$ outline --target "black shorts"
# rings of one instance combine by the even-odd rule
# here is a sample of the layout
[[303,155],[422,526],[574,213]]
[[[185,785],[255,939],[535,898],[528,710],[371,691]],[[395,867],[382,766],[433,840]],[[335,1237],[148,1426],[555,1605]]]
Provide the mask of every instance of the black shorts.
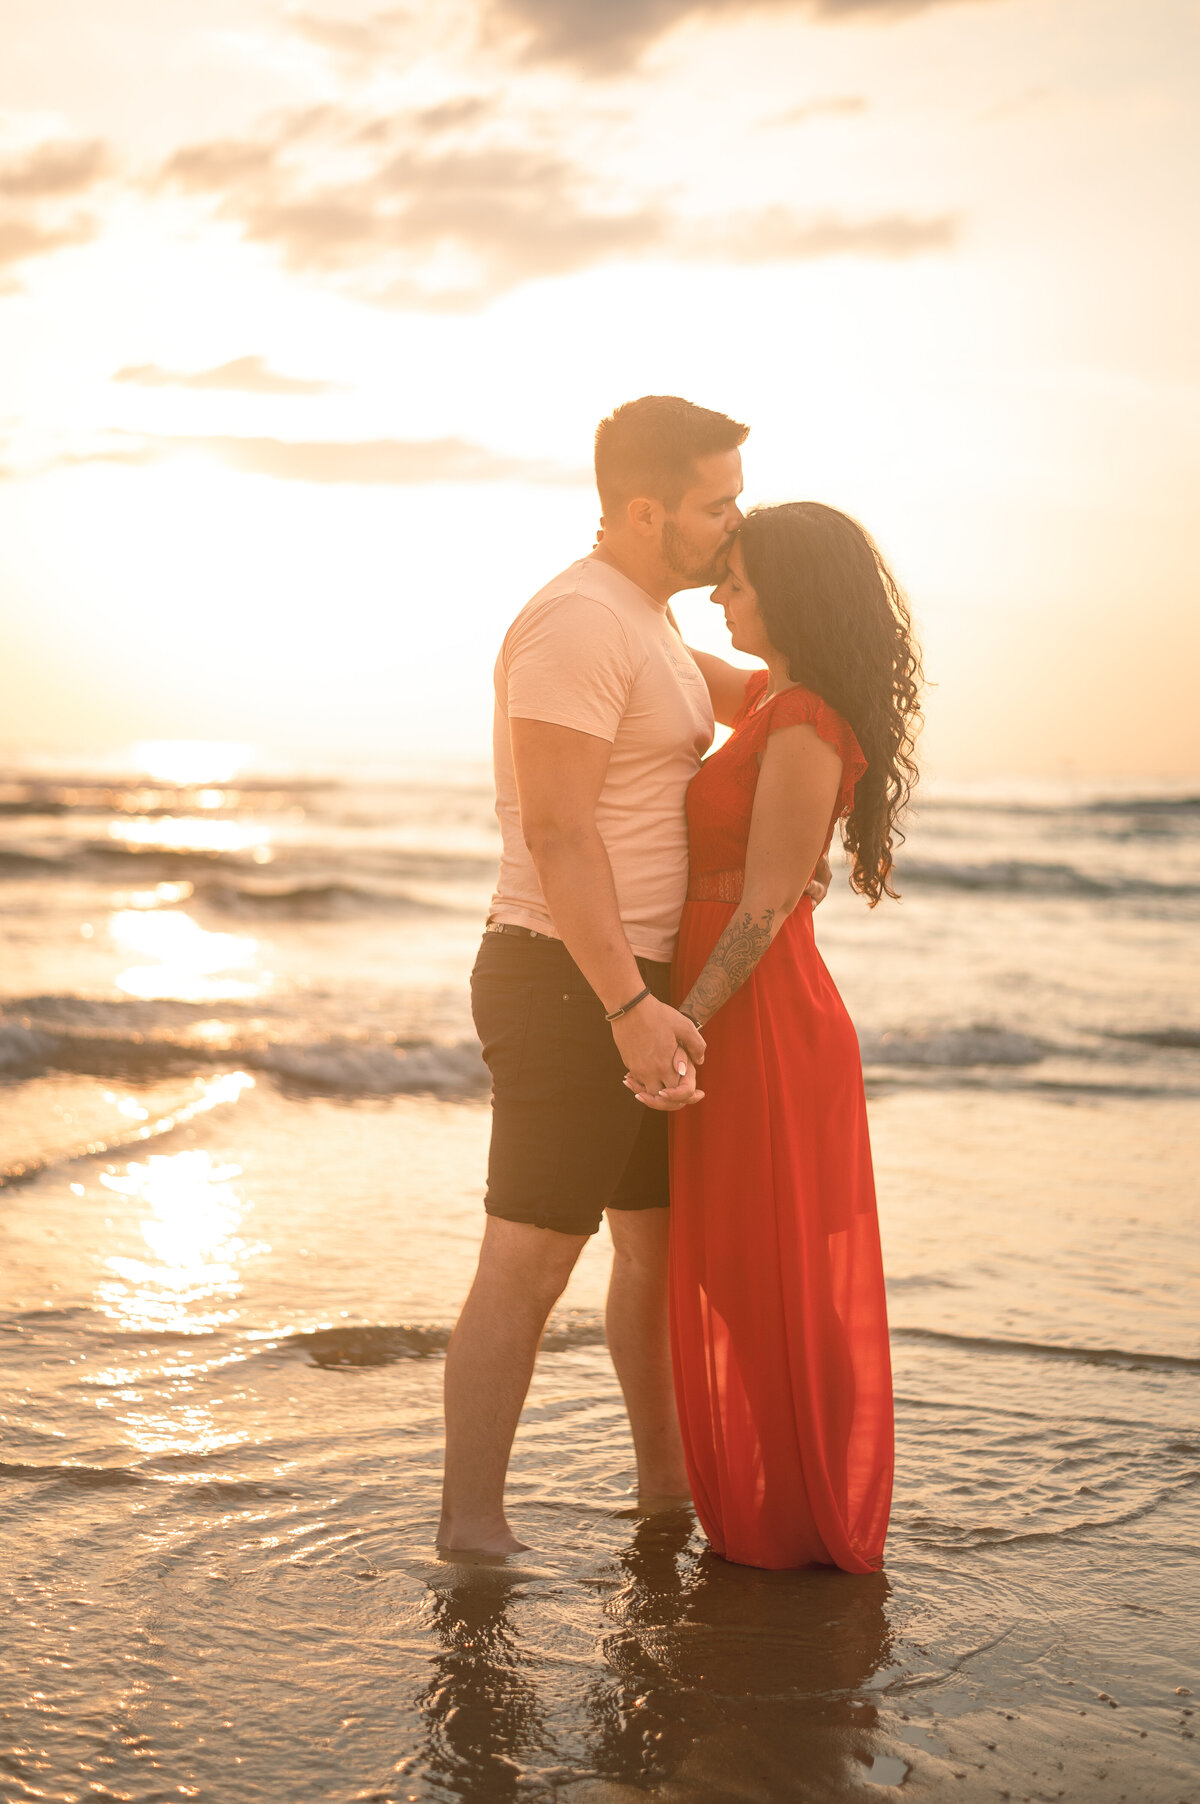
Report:
[[[625,1069],[601,1004],[560,940],[488,931],[484,935],[471,978],[472,1012],[493,1082],[493,1117],[485,1207],[490,1215],[570,1234],[594,1234],[606,1209],[638,1210],[668,1206],[667,1114],[641,1105],[623,1083]],[[644,980],[658,998],[669,1000],[670,965],[637,960]]]

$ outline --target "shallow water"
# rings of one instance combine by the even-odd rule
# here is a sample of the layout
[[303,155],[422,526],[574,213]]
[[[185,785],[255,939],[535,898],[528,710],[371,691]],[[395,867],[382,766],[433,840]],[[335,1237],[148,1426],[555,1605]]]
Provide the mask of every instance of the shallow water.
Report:
[[662,1799],[668,1804],[883,1796],[1194,1801],[1200,1544],[1200,1341],[1196,1329],[1200,996],[1187,978],[1200,906],[1200,806],[1080,794],[931,805],[913,833],[904,907],[871,915],[840,893],[818,915],[818,933],[865,1040],[893,1327],[898,1433],[897,1502],[883,1575],[755,1574],[710,1558],[689,1516],[635,1517],[629,1436],[602,1341],[604,1236],[588,1247],[548,1338],[514,1456],[512,1507],[535,1550],[513,1569],[442,1564],[430,1550],[440,1472],[440,1358],[478,1243],[488,1112],[463,994],[492,866],[486,794],[475,785],[292,787],[207,801],[131,779],[123,786],[9,786],[0,913],[5,933],[0,1219],[0,1505],[6,1631],[0,1653],[0,1798],[253,1800]]

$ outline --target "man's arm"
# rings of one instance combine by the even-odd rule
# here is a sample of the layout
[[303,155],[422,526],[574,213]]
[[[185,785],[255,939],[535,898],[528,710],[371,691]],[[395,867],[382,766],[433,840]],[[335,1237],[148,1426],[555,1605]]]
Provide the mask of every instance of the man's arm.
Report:
[[[645,986],[623,930],[609,858],[594,817],[611,755],[611,744],[596,735],[537,720],[515,717],[509,723],[523,834],[535,866],[547,908],[567,949],[608,1013],[626,1004]],[[672,1102],[698,1101],[694,1066],[703,1061],[705,1045],[697,1027],[677,1011],[650,995],[613,1026],[614,1039],[629,1071],[637,1075],[641,1092],[654,1099],[663,1091]],[[680,1076],[680,1047],[687,1056],[686,1071]]]

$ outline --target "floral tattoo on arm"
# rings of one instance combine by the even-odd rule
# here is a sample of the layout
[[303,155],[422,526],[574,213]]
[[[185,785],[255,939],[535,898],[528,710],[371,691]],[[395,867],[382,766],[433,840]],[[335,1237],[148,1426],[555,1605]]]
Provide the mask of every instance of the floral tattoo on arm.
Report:
[[756,915],[749,910],[735,914],[717,942],[699,976],[679,1008],[701,1027],[746,982],[775,937],[775,909],[769,907]]

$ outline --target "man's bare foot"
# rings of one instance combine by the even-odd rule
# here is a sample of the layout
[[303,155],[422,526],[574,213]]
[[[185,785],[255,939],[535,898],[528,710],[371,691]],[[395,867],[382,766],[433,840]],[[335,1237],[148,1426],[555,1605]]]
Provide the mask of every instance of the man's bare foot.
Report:
[[444,1522],[439,1527],[436,1543],[439,1554],[452,1558],[463,1558],[471,1556],[502,1556],[529,1551],[529,1546],[516,1538],[505,1523],[498,1529],[480,1529],[472,1534],[470,1525],[460,1529]]
[[434,1550],[437,1563],[476,1568],[495,1568],[518,1573],[521,1569],[510,1564],[517,1556],[513,1553],[498,1553],[475,1549],[458,1549],[437,1545]]

